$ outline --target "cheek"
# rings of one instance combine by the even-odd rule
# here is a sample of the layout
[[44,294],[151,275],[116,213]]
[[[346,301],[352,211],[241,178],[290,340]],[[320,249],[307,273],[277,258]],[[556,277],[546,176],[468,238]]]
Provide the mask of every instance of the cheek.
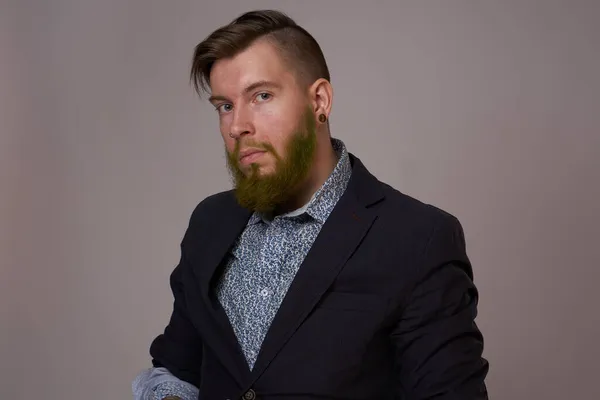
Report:
[[228,130],[228,126],[222,123],[220,123],[220,133],[225,146],[228,152],[232,152],[234,149],[237,141],[229,136],[230,131]]
[[229,136],[225,134],[222,134],[222,138],[223,140],[224,146],[228,153],[230,153],[234,151],[235,147],[235,143],[234,139],[229,138]]
[[264,112],[257,116],[255,123],[256,130],[258,134],[257,140],[270,143],[272,145],[279,155],[284,156],[286,146],[289,136],[293,134],[295,126],[293,122],[294,118],[290,115]]
[[224,149],[230,154],[234,152],[236,146],[236,142],[235,139],[230,138],[228,134],[224,133],[222,133],[222,138],[224,145]]
[[229,129],[229,125],[225,118],[221,117],[219,120],[219,128],[221,135],[222,136],[224,140],[228,138],[230,137],[228,136],[230,131]]

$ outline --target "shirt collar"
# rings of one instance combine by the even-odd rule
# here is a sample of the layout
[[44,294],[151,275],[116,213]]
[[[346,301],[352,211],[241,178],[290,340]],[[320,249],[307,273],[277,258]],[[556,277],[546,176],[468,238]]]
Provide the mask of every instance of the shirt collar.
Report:
[[[300,208],[280,216],[282,218],[288,218],[297,217],[306,214],[323,224],[324,223],[345,191],[352,173],[352,168],[348,152],[344,143],[338,139],[332,138],[331,141],[333,148],[337,155],[338,161],[333,171],[320,189],[315,192],[309,202]],[[251,216],[248,222],[249,225],[255,224],[261,221],[269,223],[269,219],[259,213],[254,212]]]

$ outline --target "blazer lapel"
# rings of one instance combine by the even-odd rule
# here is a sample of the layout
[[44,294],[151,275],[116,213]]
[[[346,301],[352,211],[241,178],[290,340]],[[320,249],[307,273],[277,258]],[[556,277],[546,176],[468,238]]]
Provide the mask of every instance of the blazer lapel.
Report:
[[250,371],[228,317],[219,302],[213,290],[216,281],[220,276],[219,271],[230,249],[244,229],[251,214],[250,212],[238,206],[234,198],[231,207],[222,207],[225,211],[216,217],[220,219],[214,221],[215,227],[206,237],[204,241],[194,253],[198,261],[194,263],[194,273],[201,290],[201,296],[208,311],[208,317],[213,320],[215,329],[207,329],[203,331],[203,338],[208,346],[214,349],[215,354],[240,385],[246,384]]
[[[372,203],[382,197],[380,185],[374,185],[375,180],[355,157],[351,157],[354,165],[353,175],[345,192],[323,226],[320,233],[300,268],[280,307],[263,342],[262,347],[252,373],[252,383],[261,375],[315,306],[339,273],[346,262],[357,248],[376,218],[375,210],[364,207],[366,203]],[[369,185],[367,199],[361,199],[360,194],[364,194],[365,184]]]

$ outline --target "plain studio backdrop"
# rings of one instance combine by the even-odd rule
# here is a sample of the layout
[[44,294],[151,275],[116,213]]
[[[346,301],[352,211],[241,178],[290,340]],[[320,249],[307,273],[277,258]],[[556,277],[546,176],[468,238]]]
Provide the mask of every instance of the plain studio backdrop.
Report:
[[216,113],[206,101],[199,100],[187,82],[193,47],[214,29],[250,9],[275,7],[288,13],[320,41],[330,67],[335,94],[331,124],[333,135],[344,140],[374,174],[405,193],[449,211],[462,221],[481,296],[478,322],[486,337],[485,355],[491,365],[488,382],[491,399],[599,399],[600,281],[600,2],[596,0],[400,1],[217,1],[18,0],[1,3],[0,14],[0,268],[0,398],[5,399],[130,399],[130,382],[139,370],[149,366],[148,346],[168,321],[172,299],[167,279],[179,257],[179,244],[193,207],[206,196],[229,187]]

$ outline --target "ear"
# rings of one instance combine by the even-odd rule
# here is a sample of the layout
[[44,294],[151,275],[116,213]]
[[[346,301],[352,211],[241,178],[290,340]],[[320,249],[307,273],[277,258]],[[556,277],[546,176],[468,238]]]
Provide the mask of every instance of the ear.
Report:
[[309,90],[309,94],[315,117],[317,121],[320,114],[324,114],[328,120],[331,112],[333,93],[333,89],[331,83],[327,80],[321,77],[312,84]]

